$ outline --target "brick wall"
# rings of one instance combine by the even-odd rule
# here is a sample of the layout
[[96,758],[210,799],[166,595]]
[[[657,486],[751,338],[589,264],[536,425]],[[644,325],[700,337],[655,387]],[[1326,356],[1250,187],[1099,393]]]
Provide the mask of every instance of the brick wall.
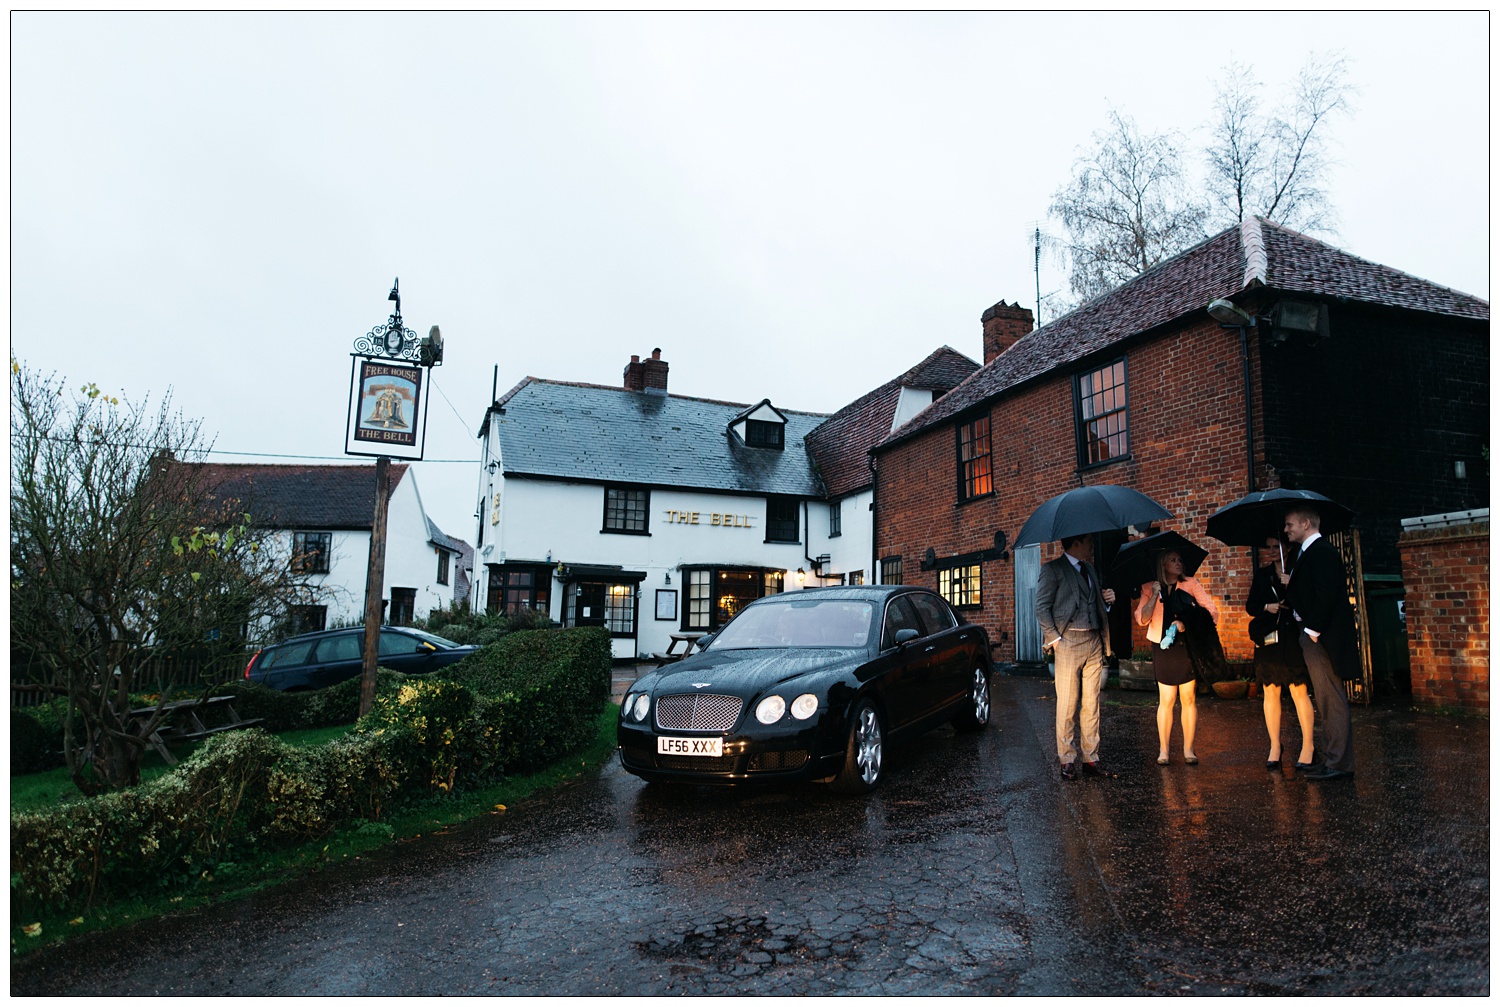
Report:
[[[1073,373],[1041,380],[989,406],[996,493],[958,505],[955,425],[949,422],[879,454],[877,461],[877,555],[902,555],[905,582],[937,588],[937,571],[920,571],[920,560],[929,547],[939,558],[988,549],[998,529],[1012,541],[1037,504],[1075,486],[1108,483],[1129,486],[1156,498],[1176,516],[1157,527],[1174,529],[1210,550],[1198,575],[1221,608],[1220,633],[1231,661],[1252,658],[1244,606],[1252,572],[1249,549],[1228,547],[1208,538],[1203,528],[1208,515],[1247,492],[1244,385],[1238,333],[1205,319],[1131,345],[1126,352],[1130,454],[1126,459],[1079,471],[1075,436]],[[1009,559],[983,562],[983,607],[962,614],[989,630],[998,661],[1015,659],[1014,563]],[[1043,563],[1059,555],[1056,542],[1042,546]],[[1134,647],[1144,647],[1144,631],[1136,628]]]
[[1404,533],[1399,538],[1402,576],[1406,591],[1405,605],[1413,698],[1419,703],[1489,710],[1489,545],[1488,522]]

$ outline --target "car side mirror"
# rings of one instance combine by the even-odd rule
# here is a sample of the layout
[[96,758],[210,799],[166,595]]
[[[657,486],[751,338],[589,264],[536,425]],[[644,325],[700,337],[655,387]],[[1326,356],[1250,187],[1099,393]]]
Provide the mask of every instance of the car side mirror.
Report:
[[920,636],[918,630],[910,628],[903,628],[896,631],[894,639],[895,643],[898,648]]
[[717,635],[715,632],[710,634],[706,634],[698,639],[695,644],[695,648],[700,651],[708,648]]
[[438,648],[434,644],[429,641],[422,641],[421,645],[428,653],[436,652]]

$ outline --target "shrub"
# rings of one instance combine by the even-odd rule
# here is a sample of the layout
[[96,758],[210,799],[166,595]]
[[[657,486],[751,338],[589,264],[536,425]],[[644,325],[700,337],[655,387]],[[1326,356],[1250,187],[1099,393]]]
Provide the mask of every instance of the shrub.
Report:
[[24,710],[11,710],[10,771],[12,775],[39,772],[65,765],[62,724],[51,705],[44,705]]
[[[231,696],[237,713],[245,719],[263,719],[263,728],[274,733],[308,728],[352,724],[358,719],[361,679],[356,677],[323,689],[292,692],[282,692],[257,683],[239,681],[218,687],[213,694]],[[390,693],[406,680],[406,675],[388,669],[377,669],[377,696]]]
[[[409,678],[382,670],[376,706],[351,734],[314,749],[293,749],[258,728],[215,735],[171,773],[132,789],[63,805],[45,812],[11,814],[12,919],[31,918],[48,909],[71,912],[84,906],[185,885],[252,851],[294,844],[361,822],[375,822],[403,801],[542,767],[590,741],[609,690],[610,643],[603,629],[516,633],[449,669],[448,677]],[[228,685],[241,715],[262,716],[286,729],[352,721],[360,684],[356,679],[317,693],[281,694],[259,686]]]

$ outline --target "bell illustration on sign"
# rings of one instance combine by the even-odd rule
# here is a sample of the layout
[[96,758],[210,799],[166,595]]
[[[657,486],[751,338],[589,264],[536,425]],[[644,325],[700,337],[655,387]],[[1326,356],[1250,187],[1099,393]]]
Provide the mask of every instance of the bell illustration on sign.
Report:
[[409,389],[391,384],[372,385],[366,392],[366,397],[374,396],[374,401],[371,413],[364,421],[365,425],[399,429],[408,429],[409,425],[403,417],[402,400],[410,401],[414,398]]

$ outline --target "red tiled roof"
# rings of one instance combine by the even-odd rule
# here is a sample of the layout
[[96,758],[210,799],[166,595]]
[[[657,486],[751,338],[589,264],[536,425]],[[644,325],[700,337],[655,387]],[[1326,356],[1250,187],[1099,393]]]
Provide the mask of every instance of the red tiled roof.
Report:
[[807,444],[819,469],[829,497],[839,497],[869,485],[873,480],[868,465],[868,451],[890,433],[903,386],[932,391],[939,395],[945,394],[980,368],[976,362],[945,345],[903,374],[861,397],[837,412],[808,435]]
[[876,446],[892,445],[1033,380],[1133,336],[1196,312],[1204,312],[1210,301],[1262,285],[1269,288],[1465,318],[1488,320],[1488,302],[1356,257],[1317,240],[1257,217],[1209,238],[1044,327],[1027,335]]
[[[305,465],[181,463],[200,470],[211,487],[213,497],[220,502],[238,501],[237,507],[250,514],[258,527],[309,529],[370,529],[374,523],[374,465]],[[392,463],[389,467],[391,490],[397,488],[409,465]]]

